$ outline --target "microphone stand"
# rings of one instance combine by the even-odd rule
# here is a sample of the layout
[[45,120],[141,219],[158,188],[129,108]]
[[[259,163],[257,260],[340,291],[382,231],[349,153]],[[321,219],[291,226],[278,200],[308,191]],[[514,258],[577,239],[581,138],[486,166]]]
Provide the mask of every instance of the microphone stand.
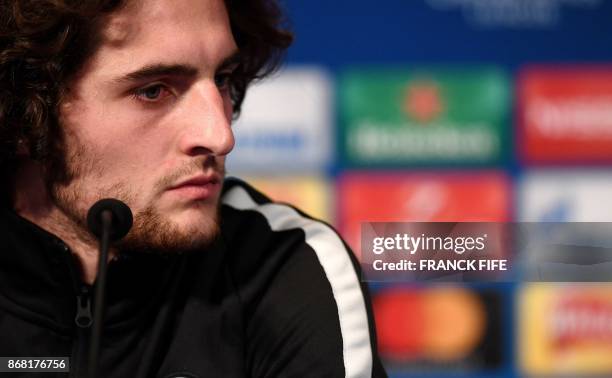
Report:
[[88,374],[90,378],[97,378],[99,375],[99,356],[103,325],[105,302],[105,292],[107,271],[108,253],[111,242],[117,241],[125,236],[129,231],[133,223],[133,216],[131,211],[127,205],[119,200],[111,198],[98,200],[89,210],[87,216],[87,222],[90,232],[99,239],[99,256],[95,291],[94,316],[92,334],[92,339],[90,344]]
[[105,292],[108,255],[108,251],[110,243],[110,234],[113,218],[113,213],[109,210],[105,210],[101,212],[102,225],[99,249],[99,256],[95,294],[94,316],[91,346],[89,353],[90,367],[89,365],[90,378],[98,378],[98,361],[104,314]]

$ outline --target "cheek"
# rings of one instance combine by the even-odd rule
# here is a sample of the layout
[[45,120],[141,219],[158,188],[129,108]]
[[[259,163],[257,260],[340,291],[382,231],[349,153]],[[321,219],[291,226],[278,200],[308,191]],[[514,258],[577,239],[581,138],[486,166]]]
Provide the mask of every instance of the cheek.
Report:
[[171,135],[168,134],[168,127],[158,127],[159,120],[149,113],[145,113],[134,108],[130,102],[94,101],[89,91],[84,90],[79,101],[65,103],[61,110],[61,120],[65,138],[64,146],[69,163],[79,174],[81,184],[92,188],[107,189],[117,187],[137,192],[141,195],[146,196],[142,189],[152,186],[161,171],[172,145]]
[[94,187],[104,187],[121,186],[138,188],[149,183],[149,178],[153,176],[155,160],[153,156],[153,150],[133,139],[127,138],[115,137],[107,139],[91,139],[77,141],[80,145],[76,147],[73,140],[73,148],[76,148],[72,164],[81,168],[82,176]]
[[83,119],[81,125],[87,125],[87,127],[80,127],[67,136],[67,140],[75,151],[78,147],[77,153],[87,157],[97,166],[101,167],[105,170],[118,171],[135,171],[139,169],[147,169],[156,163],[156,158],[167,146],[168,135],[162,135],[149,125],[140,120],[126,117],[120,121],[108,119],[100,120],[101,116],[96,119]]

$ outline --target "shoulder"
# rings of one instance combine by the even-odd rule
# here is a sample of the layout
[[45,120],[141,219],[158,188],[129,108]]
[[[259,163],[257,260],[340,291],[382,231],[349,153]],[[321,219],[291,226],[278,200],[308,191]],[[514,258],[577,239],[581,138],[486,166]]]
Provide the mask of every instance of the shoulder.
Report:
[[226,182],[221,202],[222,233],[231,255],[239,254],[240,260],[247,259],[264,263],[268,260],[299,258],[300,254],[308,254],[316,261],[325,277],[332,284],[340,277],[359,286],[358,265],[351,251],[335,230],[328,224],[310,217],[291,205],[274,202],[240,179],[229,178]]
[[312,218],[298,209],[288,204],[274,202],[243,181],[233,178],[226,180],[221,201],[222,205],[221,211],[223,235],[232,242],[240,241],[251,242],[251,248],[263,248],[267,249],[266,258],[275,253],[282,253],[286,247],[294,247],[301,245],[309,247],[311,253],[316,256],[323,268],[329,273],[346,273],[354,274],[357,263],[352,253],[338,234],[331,226],[322,221]]
[[[303,358],[303,364],[289,355],[287,361],[277,360],[278,366],[291,366],[292,373],[303,376],[312,376],[307,367],[313,365],[326,367],[330,370],[318,372],[324,376],[372,376],[372,333],[371,317],[364,288],[359,279],[359,267],[351,251],[332,227],[325,223],[312,218],[291,206],[273,202],[244,182],[234,179],[227,179],[222,198],[222,233],[227,249],[228,265],[244,302],[246,312],[253,315],[246,333],[257,347],[252,348],[252,361],[266,361],[266,354],[273,350],[298,348]],[[272,364],[256,364],[255,369],[262,375],[280,373]],[[270,334],[279,336],[271,339]]]

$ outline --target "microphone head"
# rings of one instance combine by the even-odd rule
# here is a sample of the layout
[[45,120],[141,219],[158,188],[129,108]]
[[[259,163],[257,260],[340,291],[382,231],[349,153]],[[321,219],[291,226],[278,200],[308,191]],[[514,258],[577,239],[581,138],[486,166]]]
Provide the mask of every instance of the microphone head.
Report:
[[89,210],[87,217],[87,222],[89,230],[97,237],[100,238],[102,234],[102,214],[105,210],[109,210],[112,214],[112,219],[110,233],[110,241],[116,241],[122,238],[128,233],[132,226],[133,222],[133,217],[130,208],[123,202],[116,199],[108,198],[97,201]]

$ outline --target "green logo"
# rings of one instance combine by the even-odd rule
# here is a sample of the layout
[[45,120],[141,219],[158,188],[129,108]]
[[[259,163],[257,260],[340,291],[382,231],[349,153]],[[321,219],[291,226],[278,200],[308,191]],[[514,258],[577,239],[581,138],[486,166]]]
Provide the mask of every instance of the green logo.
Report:
[[497,69],[485,68],[481,69],[379,70],[354,70],[343,75],[340,87],[340,103],[343,126],[341,141],[346,161],[353,165],[402,164],[410,165],[469,164],[494,164],[500,162],[508,137],[507,127],[510,107],[510,92],[508,80],[505,74]]

